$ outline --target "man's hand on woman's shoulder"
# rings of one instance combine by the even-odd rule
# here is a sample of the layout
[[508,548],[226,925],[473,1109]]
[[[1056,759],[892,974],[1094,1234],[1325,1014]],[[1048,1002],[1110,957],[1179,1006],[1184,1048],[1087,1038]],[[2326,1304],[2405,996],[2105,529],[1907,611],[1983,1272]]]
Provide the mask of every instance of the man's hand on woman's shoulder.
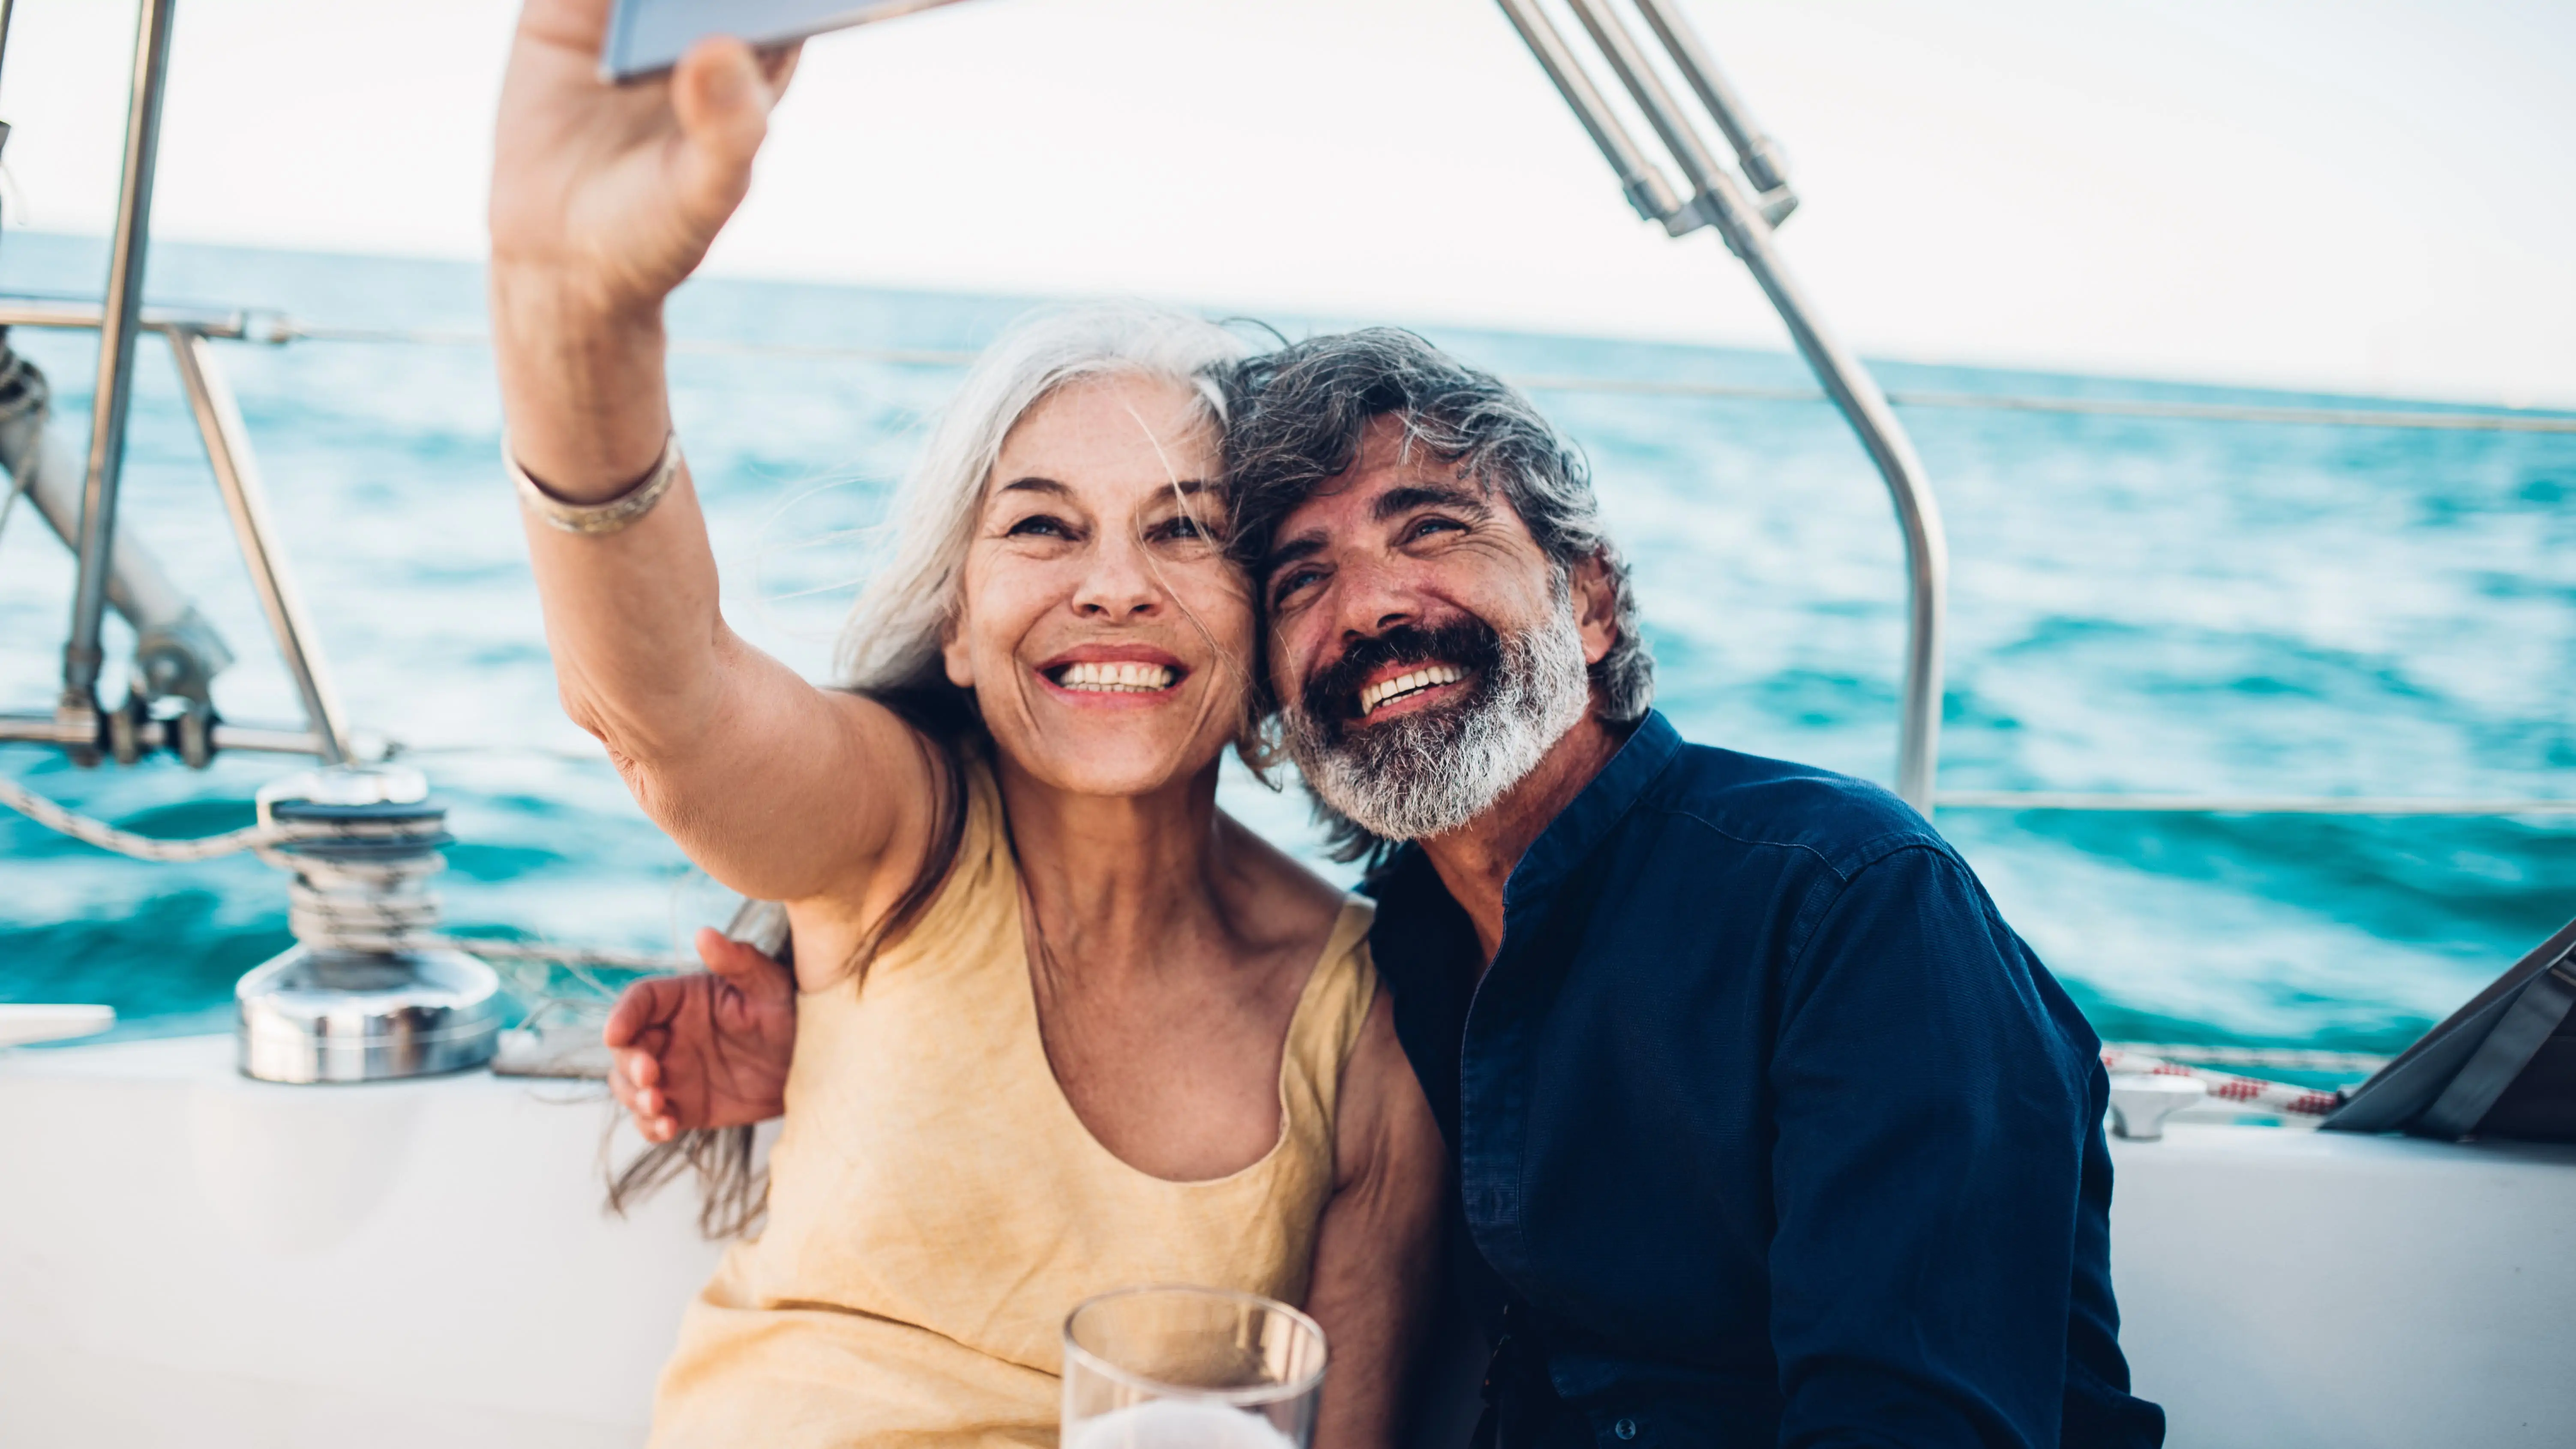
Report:
[[602,1035],[612,1054],[611,1088],[648,1142],[667,1142],[684,1130],[748,1125],[780,1115],[796,1029],[795,983],[790,969],[750,946],[704,928],[695,944],[709,971],[637,981],[618,999]]

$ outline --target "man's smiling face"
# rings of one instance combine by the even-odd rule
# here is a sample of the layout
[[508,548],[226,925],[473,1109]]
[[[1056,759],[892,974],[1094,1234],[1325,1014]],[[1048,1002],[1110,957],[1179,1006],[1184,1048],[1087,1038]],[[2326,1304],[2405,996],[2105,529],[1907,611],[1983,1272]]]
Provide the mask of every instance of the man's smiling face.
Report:
[[1590,705],[1586,668],[1606,655],[1615,637],[1606,581],[1595,563],[1559,570],[1506,498],[1408,439],[1402,421],[1390,415],[1368,425],[1351,469],[1319,488],[1281,522],[1260,568],[1261,598],[1270,615],[1269,667],[1297,763],[1326,802],[1381,836],[1410,838],[1453,830],[1524,776]]

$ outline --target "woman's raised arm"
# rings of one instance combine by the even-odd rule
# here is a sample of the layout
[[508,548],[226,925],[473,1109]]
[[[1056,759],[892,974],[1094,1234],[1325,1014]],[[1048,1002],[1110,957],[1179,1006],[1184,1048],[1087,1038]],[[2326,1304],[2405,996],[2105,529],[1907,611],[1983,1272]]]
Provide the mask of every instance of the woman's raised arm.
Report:
[[[491,203],[491,304],[510,454],[545,492],[574,505],[614,498],[654,471],[671,429],[664,370],[663,300],[693,270],[745,194],[769,116],[794,67],[794,51],[759,56],[738,41],[702,41],[668,77],[619,86],[597,78],[609,0],[528,0],[514,41],[498,121]],[[686,467],[666,495],[643,518],[615,533],[574,534],[528,518],[531,553],[564,704],[571,718],[604,741],[644,808],[708,871],[729,886],[760,898],[794,900],[863,890],[878,860],[928,834],[932,784],[927,763],[901,721],[865,699],[816,688],[732,634],[719,613],[717,572]]]

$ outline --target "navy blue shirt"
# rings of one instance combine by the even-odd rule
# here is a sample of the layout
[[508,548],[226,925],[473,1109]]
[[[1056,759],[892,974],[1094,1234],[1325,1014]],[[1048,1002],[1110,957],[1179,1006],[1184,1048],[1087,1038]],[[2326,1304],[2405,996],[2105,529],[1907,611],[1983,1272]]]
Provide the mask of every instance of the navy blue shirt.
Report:
[[1404,847],[1368,884],[1381,904],[1371,942],[1405,1044],[1456,1161],[1452,1271],[1500,1350],[1488,1389],[1502,1449],[1565,1446],[2152,1446],[2162,1441],[2162,1411],[2129,1395],[2108,1263],[2107,1084],[2090,1027],[1949,846],[1913,811],[1878,786],[1810,768],[1687,744],[1655,713],[1533,845],[1508,878],[1502,944],[1481,981],[1474,929],[1418,847]]

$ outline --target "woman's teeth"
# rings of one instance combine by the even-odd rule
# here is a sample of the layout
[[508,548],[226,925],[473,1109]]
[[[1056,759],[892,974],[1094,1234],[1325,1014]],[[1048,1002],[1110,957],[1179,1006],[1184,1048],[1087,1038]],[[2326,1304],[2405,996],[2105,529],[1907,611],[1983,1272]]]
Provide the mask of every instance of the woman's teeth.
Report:
[[1420,690],[1458,681],[1465,677],[1465,671],[1454,666],[1436,665],[1419,669],[1364,687],[1358,695],[1362,715],[1374,712],[1379,706]]
[[1069,690],[1107,692],[1153,692],[1170,688],[1176,679],[1175,671],[1168,666],[1148,663],[1118,662],[1086,662],[1068,665],[1056,675],[1056,683]]

